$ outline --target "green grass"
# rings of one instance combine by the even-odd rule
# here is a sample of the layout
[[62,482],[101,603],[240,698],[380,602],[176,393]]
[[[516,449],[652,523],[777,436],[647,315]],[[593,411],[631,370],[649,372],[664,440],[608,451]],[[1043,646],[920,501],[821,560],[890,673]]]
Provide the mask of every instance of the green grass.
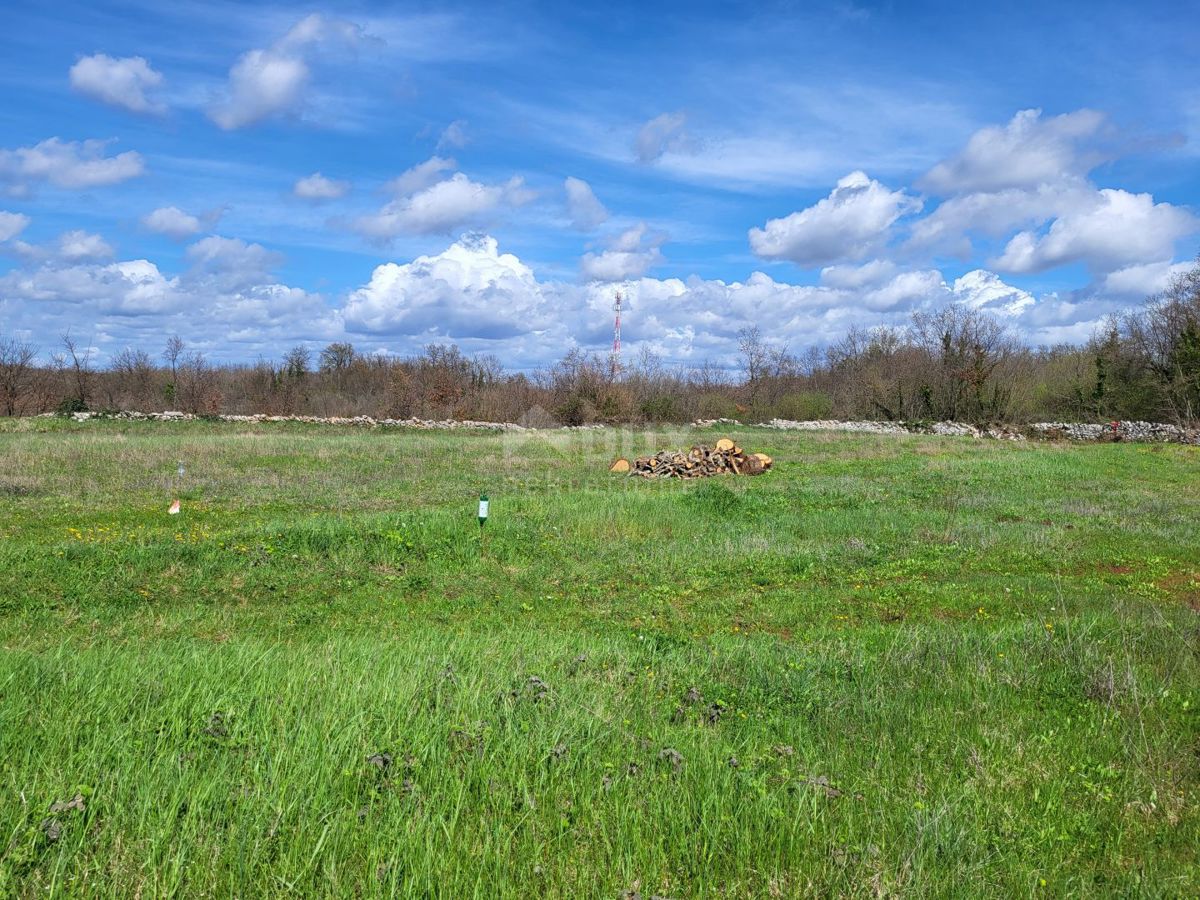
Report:
[[[1032,895],[1193,896],[1200,892],[1200,451],[1180,446],[1014,444],[943,438],[736,432],[733,437],[776,458],[776,469],[761,478],[656,483],[608,475],[610,457],[700,441],[696,431],[558,433],[518,436],[301,427],[26,420],[0,423],[0,896],[620,896]],[[481,549],[474,499],[487,490],[493,514]],[[49,811],[80,793],[86,808]],[[184,501],[180,517],[165,514],[173,495]]]

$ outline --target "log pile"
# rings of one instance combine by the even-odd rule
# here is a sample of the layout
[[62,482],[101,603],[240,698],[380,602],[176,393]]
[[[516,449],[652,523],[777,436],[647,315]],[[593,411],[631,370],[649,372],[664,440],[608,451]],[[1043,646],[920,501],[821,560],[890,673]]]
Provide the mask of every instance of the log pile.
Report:
[[726,474],[745,475],[760,475],[771,467],[773,461],[768,455],[761,453],[748,453],[727,438],[721,438],[714,447],[694,446],[688,451],[665,450],[650,456],[638,457],[631,462],[623,458],[617,459],[610,467],[610,472],[627,474],[648,478],[699,478]]

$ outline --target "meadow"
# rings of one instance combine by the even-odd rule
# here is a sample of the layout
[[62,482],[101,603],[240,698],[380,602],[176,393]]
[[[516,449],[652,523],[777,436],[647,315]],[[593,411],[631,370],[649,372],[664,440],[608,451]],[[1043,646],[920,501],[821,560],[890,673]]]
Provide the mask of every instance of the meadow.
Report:
[[[416,897],[1197,896],[1200,881],[1200,449],[1174,445],[1074,445],[736,429],[729,436],[776,459],[762,477],[653,482],[609,475],[612,456],[714,440],[723,433],[684,429],[506,434],[372,430],[315,426],[90,422],[0,420],[0,896],[412,896]],[[478,494],[489,493],[492,515],[482,535],[475,517]]]

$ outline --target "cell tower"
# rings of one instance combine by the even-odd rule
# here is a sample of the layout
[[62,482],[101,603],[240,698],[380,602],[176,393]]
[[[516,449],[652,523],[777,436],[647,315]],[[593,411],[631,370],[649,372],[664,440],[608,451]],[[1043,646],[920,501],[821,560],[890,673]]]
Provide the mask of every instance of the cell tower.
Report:
[[612,375],[615,378],[619,371],[620,365],[621,339],[621,314],[623,298],[621,291],[616,290],[613,308],[615,314],[612,352],[610,359]]

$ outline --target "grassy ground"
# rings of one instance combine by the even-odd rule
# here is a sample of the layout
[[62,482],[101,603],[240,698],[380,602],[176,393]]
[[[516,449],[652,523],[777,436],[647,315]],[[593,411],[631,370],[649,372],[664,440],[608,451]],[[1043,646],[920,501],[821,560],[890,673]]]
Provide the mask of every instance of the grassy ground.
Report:
[[[71,423],[42,420],[0,423],[0,895],[598,896],[995,895],[1196,895],[1200,890],[1200,451],[1177,446],[1054,446],[933,438],[739,432],[734,437],[777,458],[776,470],[760,478],[651,483],[607,475],[610,456],[696,442],[695,431],[617,432],[512,436],[205,424]],[[493,500],[482,549],[474,500],[485,489]]]

